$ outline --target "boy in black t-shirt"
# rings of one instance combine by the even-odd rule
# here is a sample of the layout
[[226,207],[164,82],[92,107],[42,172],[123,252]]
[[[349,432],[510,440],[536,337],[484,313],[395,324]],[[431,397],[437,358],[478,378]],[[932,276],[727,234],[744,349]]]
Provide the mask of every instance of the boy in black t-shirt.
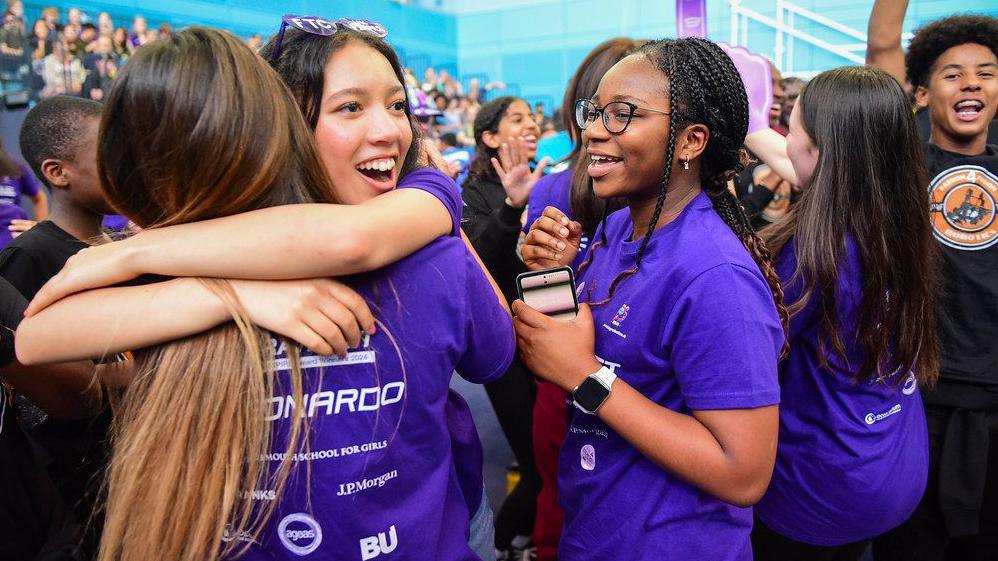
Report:
[[[870,25],[871,48],[867,61],[898,74],[899,67],[905,69],[918,105],[928,111],[932,133],[926,147],[933,232],[941,247],[941,275],[937,300],[937,311],[941,358],[938,386],[922,389],[930,439],[929,478],[923,500],[906,524],[876,540],[874,548],[876,560],[998,560],[998,334],[998,147],[987,144],[988,130],[998,107],[998,17],[967,15],[950,17],[927,24],[915,33],[902,66],[899,37],[907,1],[879,0],[875,5]],[[873,36],[898,38],[895,47],[874,44]]]
[[[102,216],[113,212],[106,202],[99,184],[96,156],[100,118],[102,106],[98,102],[65,96],[58,96],[41,101],[27,114],[20,133],[21,152],[35,173],[51,192],[51,211],[48,220],[41,222],[0,251],[0,276],[10,282],[29,301],[47,281],[60,271],[70,257],[102,238],[101,224]],[[107,411],[97,417],[72,421],[48,417],[39,405],[20,394],[16,398],[21,424],[56,485],[62,498],[75,512],[77,522],[81,527],[89,521],[101,472],[106,461],[106,440],[110,419]],[[96,527],[91,527],[84,550],[89,553],[96,544]]]
[[49,218],[19,237],[0,252],[0,275],[14,285],[29,301],[45,283],[60,270],[71,255],[102,238],[101,221],[104,214],[112,214],[99,185],[96,155],[101,108],[98,102],[65,96],[57,96],[41,101],[27,114],[20,133],[21,152],[36,175],[42,179],[51,192],[51,209]]

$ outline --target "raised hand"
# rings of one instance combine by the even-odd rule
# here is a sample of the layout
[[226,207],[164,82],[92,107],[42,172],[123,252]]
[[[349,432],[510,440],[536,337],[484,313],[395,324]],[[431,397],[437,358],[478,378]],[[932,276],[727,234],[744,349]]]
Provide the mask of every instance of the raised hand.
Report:
[[526,205],[532,188],[543,175],[543,171],[550,163],[550,159],[546,157],[541,160],[532,172],[529,166],[529,161],[521,141],[501,144],[498,150],[498,158],[491,158],[491,162],[507,194],[506,204],[514,208],[521,208]]

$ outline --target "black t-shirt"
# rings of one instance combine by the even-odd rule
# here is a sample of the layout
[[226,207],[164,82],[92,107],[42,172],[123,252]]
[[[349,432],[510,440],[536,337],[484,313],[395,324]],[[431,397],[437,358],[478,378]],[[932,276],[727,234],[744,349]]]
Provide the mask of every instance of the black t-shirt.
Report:
[[25,298],[30,301],[46,282],[61,270],[70,257],[89,245],[79,240],[52,222],[47,220],[41,222],[18,237],[0,251],[0,276],[13,284]]
[[925,144],[930,183],[931,216],[933,232],[942,250],[942,265],[940,291],[937,299],[942,379],[998,386],[998,215],[998,146],[988,145],[984,154],[969,156],[947,152],[931,144]]
[[[90,520],[103,471],[107,461],[107,438],[110,426],[110,413],[107,409],[93,419],[65,420],[49,417],[23,396],[16,396],[16,403],[22,427],[39,460],[56,486],[63,502],[72,509],[78,525],[83,526]],[[89,246],[50,221],[43,221],[14,240],[0,252],[0,276],[10,282],[27,300],[31,299],[46,282],[60,271],[70,257]],[[94,527],[89,527],[83,550],[90,551],[95,547]]]
[[[0,561],[19,561],[36,559],[40,549],[47,541],[50,548],[54,546],[54,536],[63,528],[65,512],[53,486],[36,460],[31,447],[20,426],[8,389],[4,387],[0,391],[0,545]],[[12,285],[0,278],[0,367],[8,367],[14,359],[14,331],[22,318],[27,302]],[[68,545],[64,545],[61,552],[43,557],[47,559],[66,559]]]

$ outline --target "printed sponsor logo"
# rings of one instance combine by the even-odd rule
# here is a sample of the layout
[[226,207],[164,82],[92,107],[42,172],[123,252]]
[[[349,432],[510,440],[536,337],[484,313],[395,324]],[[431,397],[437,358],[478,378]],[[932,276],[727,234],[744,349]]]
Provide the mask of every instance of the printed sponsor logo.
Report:
[[312,553],[320,546],[322,539],[322,530],[317,521],[311,516],[305,513],[294,513],[283,518],[280,522],[277,529],[279,539],[286,549],[299,556],[304,556]]
[[594,428],[581,428],[574,426],[570,426],[568,430],[574,434],[595,435],[604,438],[608,438],[608,434],[605,430]]
[[626,334],[625,334],[618,330],[605,323],[602,323],[602,327],[611,333],[625,339],[627,338]]
[[[376,411],[381,408],[401,401],[405,391],[405,382],[390,382],[382,387],[348,388],[332,391],[325,391],[303,395],[303,406],[299,408],[301,416],[314,417],[318,412],[324,415],[339,414],[343,411],[353,412]],[[267,421],[289,418],[295,408],[294,396],[278,396],[268,399],[268,410]]]
[[998,177],[980,166],[963,165],[948,169],[933,179],[929,186],[931,222],[936,239],[947,246],[960,250],[975,251],[990,247],[998,241],[998,221],[996,215],[998,196]]
[[398,545],[397,535],[395,525],[391,525],[386,532],[380,532],[375,535],[363,538],[359,543],[361,552],[362,560],[367,561],[384,554],[388,554],[394,551]]
[[916,391],[917,387],[917,382],[915,377],[913,373],[910,373],[904,384],[902,388],[902,393],[905,395],[911,395]]
[[398,477],[398,470],[392,470],[377,477],[348,482],[339,484],[339,490],[336,496],[345,496],[353,494],[373,488],[378,488],[382,487],[389,481]]
[[580,462],[582,468],[588,471],[594,471],[596,463],[595,453],[595,449],[592,445],[586,444],[581,447],[580,452]]
[[611,324],[616,327],[619,327],[622,322],[626,319],[629,313],[629,307],[626,303],[621,305],[611,320]]
[[898,413],[902,410],[902,405],[899,403],[893,406],[892,408],[885,412],[877,414],[869,413],[865,416],[864,420],[867,425],[871,425]]

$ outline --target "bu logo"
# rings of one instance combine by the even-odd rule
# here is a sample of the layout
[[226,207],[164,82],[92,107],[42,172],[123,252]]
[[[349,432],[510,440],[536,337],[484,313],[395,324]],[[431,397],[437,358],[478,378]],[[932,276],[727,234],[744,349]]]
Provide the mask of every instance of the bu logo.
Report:
[[389,529],[386,537],[386,532],[379,532],[377,535],[364,538],[360,540],[360,548],[363,561],[367,561],[375,558],[383,554],[387,554],[392,552],[397,548],[398,542],[395,525],[392,525]]

